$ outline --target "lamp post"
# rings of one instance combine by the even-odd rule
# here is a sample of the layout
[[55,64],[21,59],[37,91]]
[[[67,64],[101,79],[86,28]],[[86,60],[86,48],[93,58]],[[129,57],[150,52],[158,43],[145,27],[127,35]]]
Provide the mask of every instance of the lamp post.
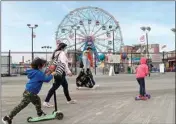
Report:
[[[77,30],[81,29],[79,28],[81,27],[77,25],[73,25],[70,27],[74,30],[75,38],[75,45],[74,43],[75,47],[75,50],[74,55],[75,53],[74,57],[75,55],[75,74],[77,74],[77,70],[76,66],[77,68],[76,63],[77,65],[76,60],[76,36]],[[65,33],[65,31],[70,31],[67,29],[62,29],[62,33]]]
[[113,54],[115,54],[115,50],[114,37],[114,30],[112,30],[113,34]]
[[[112,38],[113,50],[113,54],[115,54],[115,49],[114,36],[114,32],[119,28],[118,24],[116,27],[114,27],[111,25],[109,25],[109,28],[112,33],[113,37],[112,36],[113,40]],[[114,69],[115,74],[116,72],[117,71],[115,71],[117,67],[118,69],[119,65],[120,64],[115,64],[113,63],[112,65]],[[117,72],[117,73],[118,73],[119,72]]]
[[114,29],[111,28],[114,28],[110,25],[109,24],[109,29],[112,29],[109,31],[112,31],[113,38],[112,43],[113,41],[112,45],[113,43],[113,54],[115,54],[115,46],[114,39],[115,41],[114,36],[115,31],[119,28],[118,24]]
[[141,27],[141,30],[145,32],[146,36],[147,45],[146,48],[147,58],[149,61],[149,56],[148,43],[148,32],[150,32],[151,28],[149,27]]
[[175,33],[176,31],[176,29],[174,28],[172,28],[171,31]]
[[75,76],[77,73],[77,65],[76,52],[76,48],[77,50],[76,45],[76,31],[80,29],[80,26],[73,26],[73,28],[75,32]]
[[50,46],[42,46],[41,48],[46,50],[46,62],[47,60],[47,50],[53,48]]
[[33,46],[33,42],[34,34],[33,30],[39,26],[36,24],[33,26],[30,25],[32,24],[27,24],[28,27],[31,28],[32,32],[31,39],[32,37],[32,62],[34,58]]

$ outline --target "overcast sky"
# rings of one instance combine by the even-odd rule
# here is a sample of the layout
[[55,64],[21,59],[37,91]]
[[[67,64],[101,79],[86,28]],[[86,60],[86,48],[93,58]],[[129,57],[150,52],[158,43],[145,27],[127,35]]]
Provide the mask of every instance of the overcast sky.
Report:
[[[109,13],[114,16],[119,23],[121,28],[124,44],[129,45],[139,43],[139,38],[142,34],[142,31],[140,29],[141,26],[150,26],[151,30],[149,34],[149,43],[159,43],[162,45],[167,45],[166,50],[172,50],[176,47],[173,44],[175,40],[174,33],[169,30],[175,26],[175,1],[164,2],[166,1],[158,2],[138,2],[140,1],[132,2],[127,1],[125,2],[116,1],[96,2],[60,2],[55,1],[49,2],[50,1],[42,2],[6,2],[2,2],[2,40],[2,51],[8,51],[9,49],[12,51],[31,51],[31,30],[25,25],[29,23],[34,24],[38,24],[39,26],[35,31],[36,37],[34,40],[34,51],[42,51],[41,46],[46,45],[51,45],[54,50],[55,46],[55,34],[57,27],[66,15],[71,11],[77,8],[85,6],[89,6],[98,7],[103,9]],[[21,55],[17,55],[13,60],[16,61],[21,60]],[[25,55],[25,60],[28,60],[32,55]]]

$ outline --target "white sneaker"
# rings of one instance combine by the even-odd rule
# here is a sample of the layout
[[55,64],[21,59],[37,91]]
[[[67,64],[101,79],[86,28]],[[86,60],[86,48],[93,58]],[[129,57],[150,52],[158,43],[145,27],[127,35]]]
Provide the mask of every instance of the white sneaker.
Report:
[[3,117],[2,119],[2,123],[5,124],[9,124],[5,121],[4,121]]
[[5,121],[2,117],[2,123],[4,124],[8,124],[7,121]]
[[3,124],[12,124],[12,120],[7,116],[3,117],[2,120]]
[[66,102],[69,104],[76,104],[78,102],[76,100],[72,100],[70,101]]
[[99,85],[94,85],[92,89],[95,89],[99,87]]
[[43,105],[45,107],[50,108],[55,106],[53,105],[48,102],[44,102]]

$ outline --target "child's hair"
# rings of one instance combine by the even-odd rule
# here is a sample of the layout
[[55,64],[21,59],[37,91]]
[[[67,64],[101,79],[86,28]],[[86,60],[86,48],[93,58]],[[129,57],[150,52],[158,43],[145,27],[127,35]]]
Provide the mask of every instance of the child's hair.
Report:
[[38,57],[36,58],[32,61],[31,66],[32,68],[37,70],[43,67],[43,65],[47,63],[47,61]]
[[91,50],[93,49],[89,46],[88,45],[87,50]]

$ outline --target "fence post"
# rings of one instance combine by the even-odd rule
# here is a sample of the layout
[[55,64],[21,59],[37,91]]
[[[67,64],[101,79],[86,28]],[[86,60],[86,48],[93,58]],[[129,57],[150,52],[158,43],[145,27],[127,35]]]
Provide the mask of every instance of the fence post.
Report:
[[11,72],[11,51],[9,49],[9,54],[8,67],[8,76],[10,76],[11,75],[10,70]]
[[131,52],[131,75],[132,73],[132,67],[133,69],[132,64],[132,49]]
[[163,64],[164,62],[164,50],[163,52]]
[[165,54],[163,50],[163,59],[164,69],[164,73],[165,71],[165,63],[164,54]]
[[[95,74],[96,76],[96,56],[94,56],[94,64]],[[94,53],[94,55],[95,55],[95,54]]]

